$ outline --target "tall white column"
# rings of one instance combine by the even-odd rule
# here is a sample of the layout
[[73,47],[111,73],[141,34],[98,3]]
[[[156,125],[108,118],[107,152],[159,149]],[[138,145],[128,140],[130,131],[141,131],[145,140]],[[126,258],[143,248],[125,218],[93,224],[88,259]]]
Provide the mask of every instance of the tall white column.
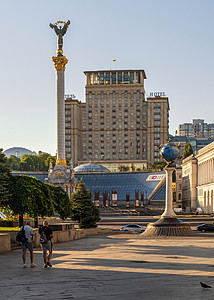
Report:
[[64,71],[56,71],[56,95],[57,115],[57,159],[65,160],[65,110],[64,91]]
[[167,217],[171,218],[172,217],[176,217],[176,214],[174,213],[173,206],[173,201],[172,184],[172,174],[175,169],[174,167],[169,167],[169,166],[165,168],[166,176],[166,195],[165,210],[161,217]]
[[66,166],[65,151],[65,112],[64,91],[64,75],[65,67],[68,61],[68,59],[64,56],[59,56],[55,57],[51,57],[55,65],[56,75],[56,93],[57,115],[57,163],[61,164],[59,165]]

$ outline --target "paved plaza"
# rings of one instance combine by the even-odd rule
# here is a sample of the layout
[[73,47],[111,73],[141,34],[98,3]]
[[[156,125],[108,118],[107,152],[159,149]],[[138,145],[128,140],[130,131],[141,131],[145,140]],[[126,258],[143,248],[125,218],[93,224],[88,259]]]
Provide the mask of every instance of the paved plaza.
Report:
[[[115,235],[103,235],[93,236],[83,239],[54,245],[53,268],[43,269],[41,249],[35,249],[35,262],[38,266],[32,270],[29,266],[26,270],[22,268],[21,249],[0,255],[0,269],[1,273],[0,294],[0,299],[71,299],[100,299],[105,300],[116,299],[132,300],[139,299],[151,300],[156,299],[171,300],[184,299],[205,300],[214,299],[214,235],[201,235],[201,237],[191,238],[141,239],[139,234],[119,234]],[[204,290],[200,285],[200,280],[212,286],[212,289]],[[28,266],[30,264],[28,254]]]

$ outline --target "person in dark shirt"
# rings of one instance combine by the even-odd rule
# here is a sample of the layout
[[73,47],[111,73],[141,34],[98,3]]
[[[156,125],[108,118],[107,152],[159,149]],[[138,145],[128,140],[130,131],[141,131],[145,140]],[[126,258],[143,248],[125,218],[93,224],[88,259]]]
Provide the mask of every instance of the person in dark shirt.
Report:
[[[39,228],[39,230],[40,236],[43,230],[47,238],[47,243],[42,244],[43,252],[44,267],[46,268],[48,267],[52,267],[51,263],[50,262],[52,256],[52,252],[53,246],[51,239],[53,238],[53,233],[51,229],[48,225],[48,221],[47,220],[43,222],[43,226]],[[48,251],[48,256],[47,254]]]

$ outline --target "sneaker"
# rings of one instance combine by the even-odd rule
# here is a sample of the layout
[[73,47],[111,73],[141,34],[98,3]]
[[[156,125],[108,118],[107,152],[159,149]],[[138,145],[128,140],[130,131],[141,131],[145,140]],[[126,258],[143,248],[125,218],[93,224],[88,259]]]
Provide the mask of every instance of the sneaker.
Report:
[[47,264],[44,264],[44,268],[47,268]]
[[27,265],[25,264],[24,263],[23,268],[27,268]]
[[51,263],[49,262],[47,262],[47,266],[52,267]]
[[36,267],[36,264],[32,263],[31,264],[32,269],[34,267]]

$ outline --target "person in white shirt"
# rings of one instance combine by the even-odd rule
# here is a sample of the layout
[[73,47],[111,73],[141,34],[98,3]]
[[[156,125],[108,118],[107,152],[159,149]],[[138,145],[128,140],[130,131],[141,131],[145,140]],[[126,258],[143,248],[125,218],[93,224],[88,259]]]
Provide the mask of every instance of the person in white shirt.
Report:
[[27,248],[30,251],[31,267],[36,267],[36,264],[34,264],[33,244],[32,242],[33,238],[33,229],[30,221],[27,221],[26,225],[24,227],[26,241],[23,243],[22,244],[22,248],[23,252],[22,256],[23,262],[23,267],[26,268],[27,268],[26,259],[26,254]]

